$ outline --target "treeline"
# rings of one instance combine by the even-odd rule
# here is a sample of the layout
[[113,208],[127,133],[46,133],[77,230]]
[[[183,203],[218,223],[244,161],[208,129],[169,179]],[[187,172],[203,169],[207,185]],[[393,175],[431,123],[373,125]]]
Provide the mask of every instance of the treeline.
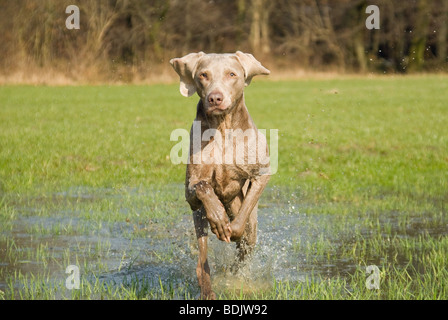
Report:
[[[329,70],[357,72],[388,72],[447,71],[448,28],[448,0],[371,1],[363,0],[182,0],[37,0],[0,0],[0,71],[3,75],[19,71],[36,70],[55,70],[75,79],[94,79],[100,77],[104,79],[130,81],[156,75],[164,70],[170,58],[195,51],[216,52],[232,52],[239,50],[253,53],[260,58],[268,61],[271,68],[284,69],[299,68],[322,71]],[[68,5],[77,5],[80,11],[80,30],[68,30],[65,23],[68,15],[65,10]],[[380,13],[380,29],[367,29],[365,23],[367,18],[366,7],[372,4],[378,6]]]

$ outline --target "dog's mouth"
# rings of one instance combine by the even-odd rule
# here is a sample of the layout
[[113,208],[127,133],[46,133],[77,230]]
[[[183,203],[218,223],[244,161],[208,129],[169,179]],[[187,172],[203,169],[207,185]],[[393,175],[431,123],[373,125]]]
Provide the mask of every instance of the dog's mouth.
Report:
[[225,101],[221,101],[223,102],[217,104],[213,103],[210,103],[206,102],[205,105],[206,109],[206,113],[212,115],[220,115],[226,113],[231,109],[231,105]]
[[224,107],[220,105],[221,106],[209,106],[207,109],[207,113],[209,114],[218,115],[226,113],[228,111],[228,107]]

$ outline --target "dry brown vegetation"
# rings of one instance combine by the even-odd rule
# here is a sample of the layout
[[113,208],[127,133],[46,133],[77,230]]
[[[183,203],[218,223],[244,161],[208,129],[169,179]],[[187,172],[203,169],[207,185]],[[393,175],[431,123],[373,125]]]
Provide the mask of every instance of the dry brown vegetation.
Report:
[[[290,77],[299,76],[309,72],[390,73],[431,72],[447,72],[448,2],[444,0],[385,1],[347,0],[213,0],[166,0],[99,0],[34,0],[22,0],[12,1],[0,0],[0,83],[70,83],[121,82],[130,83],[171,81],[175,75],[169,68],[168,62],[170,58],[195,51],[216,52],[232,52],[239,50],[253,53],[271,69]],[[365,26],[366,8],[371,3],[380,8],[380,30],[368,30]],[[65,21],[69,15],[65,13],[65,8],[73,3],[80,8],[80,30],[70,30],[65,27]]]

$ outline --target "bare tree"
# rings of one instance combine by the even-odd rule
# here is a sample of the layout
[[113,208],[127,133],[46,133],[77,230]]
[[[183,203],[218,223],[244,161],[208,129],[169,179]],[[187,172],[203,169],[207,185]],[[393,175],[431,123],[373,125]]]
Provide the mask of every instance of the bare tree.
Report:
[[448,56],[447,52],[448,48],[448,5],[447,1],[438,1],[434,3],[435,7],[433,10],[435,10],[437,15],[438,15],[437,20],[437,27],[436,34],[437,32],[436,49],[437,47],[436,59],[437,63],[442,64],[447,62]]
[[270,47],[269,20],[270,10],[272,7],[272,1],[266,0],[251,0],[251,5],[252,17],[249,40],[251,47],[254,52],[260,52],[264,54],[269,54],[271,50]]
[[417,70],[421,70],[424,62],[424,56],[426,45],[428,32],[429,20],[429,8],[427,0],[418,0],[416,15],[416,19],[412,33],[413,34],[409,51],[409,69],[412,71]]
[[272,58],[271,62],[281,66],[299,66],[310,68],[368,71],[377,69],[404,72],[435,69],[447,71],[448,33],[448,4],[447,0],[375,1],[381,11],[381,30],[366,30],[365,25],[367,0],[280,0],[276,1],[260,0],[106,0],[78,0],[81,13],[81,30],[74,31],[65,29],[65,5],[57,0],[28,0],[0,1],[0,27],[3,31],[0,35],[0,72],[7,75],[13,68],[27,70],[31,67],[59,71],[75,78],[98,77],[131,81],[137,76],[141,78],[159,66],[166,66],[167,58],[194,51],[223,52],[242,50]]

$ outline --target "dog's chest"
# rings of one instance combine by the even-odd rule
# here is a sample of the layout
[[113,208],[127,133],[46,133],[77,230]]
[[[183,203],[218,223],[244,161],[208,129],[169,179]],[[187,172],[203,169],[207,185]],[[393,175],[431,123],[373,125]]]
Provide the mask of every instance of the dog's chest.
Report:
[[215,166],[212,177],[212,185],[216,194],[224,203],[229,202],[239,194],[244,184],[248,177],[246,173],[242,170],[235,166],[231,165],[222,165],[218,166]]

